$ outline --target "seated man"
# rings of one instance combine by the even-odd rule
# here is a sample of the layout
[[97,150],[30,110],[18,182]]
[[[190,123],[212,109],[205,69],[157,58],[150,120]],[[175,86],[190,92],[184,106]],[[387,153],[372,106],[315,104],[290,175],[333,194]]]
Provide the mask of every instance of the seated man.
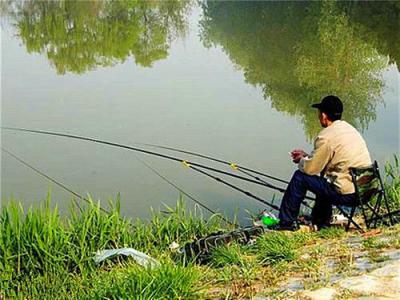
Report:
[[294,230],[298,227],[296,222],[301,204],[305,197],[307,191],[314,193],[316,198],[312,213],[312,222],[319,229],[330,225],[332,214],[332,204],[350,206],[356,204],[355,191],[350,175],[349,168],[353,167],[357,168],[371,165],[371,159],[365,141],[357,130],[345,121],[340,121],[343,110],[343,104],[337,96],[327,96],[319,103],[311,106],[318,109],[320,125],[325,128],[317,135],[314,144],[314,149],[311,154],[306,154],[303,150],[297,149],[291,152],[293,162],[298,164],[298,169],[292,177],[282,200],[279,215],[280,223],[278,229],[285,230]]

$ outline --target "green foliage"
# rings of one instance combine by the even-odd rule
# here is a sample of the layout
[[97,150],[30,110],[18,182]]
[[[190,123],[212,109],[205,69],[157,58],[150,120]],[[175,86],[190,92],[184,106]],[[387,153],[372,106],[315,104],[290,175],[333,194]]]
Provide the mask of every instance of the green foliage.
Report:
[[[310,139],[320,131],[320,125],[314,111],[310,109],[310,104],[319,101],[325,94],[336,94],[343,100],[345,109],[344,118],[359,129],[367,128],[370,121],[375,119],[377,105],[381,100],[383,85],[381,74],[386,68],[389,62],[399,58],[399,47],[393,47],[399,43],[399,7],[390,2],[313,1],[304,2],[294,1],[289,2],[275,1],[245,2],[241,1],[214,2],[208,1],[204,6],[204,16],[201,22],[201,37],[206,47],[220,46],[233,62],[243,71],[246,82],[263,89],[265,99],[269,100],[275,109],[298,117],[302,120],[306,134]],[[379,27],[379,34],[374,31]]]
[[[182,198],[178,202],[176,208],[169,208],[166,214],[154,214],[149,222],[137,221],[133,224],[121,216],[119,202],[111,206],[109,213],[103,212],[98,204],[91,202],[81,211],[74,205],[68,218],[61,218],[56,207],[51,209],[49,198],[45,204],[35,209],[29,209],[26,213],[21,205],[11,201],[1,210],[0,223],[0,290],[6,297],[35,298],[64,298],[67,294],[76,299],[99,297],[110,297],[116,291],[115,298],[123,298],[127,295],[141,295],[146,298],[159,298],[161,294],[171,299],[180,298],[196,298],[200,291],[193,282],[199,279],[199,273],[190,266],[180,266],[165,258],[168,253],[168,244],[174,240],[183,243],[199,235],[204,235],[223,228],[220,219],[214,216],[205,221],[198,210],[187,212]],[[117,264],[117,269],[112,261],[106,261],[99,266],[94,263],[93,255],[98,250],[118,247],[133,247],[165,262],[162,268],[150,271],[134,265]]]
[[246,264],[246,260],[241,246],[237,244],[233,244],[229,245],[223,246],[217,248],[213,250],[211,254],[210,263],[212,266],[219,267],[223,267],[227,265],[237,265],[242,267]]
[[317,232],[317,236],[323,239],[332,239],[341,237],[346,234],[345,230],[343,228],[335,227],[331,227],[329,228],[325,228]]
[[92,283],[93,287],[83,299],[199,299],[205,287],[195,284],[203,277],[197,268],[188,266],[175,266],[172,262],[164,261],[160,267],[156,269],[150,270],[134,265],[104,273],[100,273],[100,275],[94,278]]
[[362,242],[363,249],[367,250],[374,249],[380,249],[384,247],[385,247],[385,242],[381,240],[376,237],[371,237],[364,239]]
[[153,1],[138,0],[122,1],[74,1],[70,0],[50,1],[42,1],[31,0],[27,1],[9,1],[3,3],[2,12],[12,20],[18,34],[29,53],[44,53],[60,75],[67,72],[82,73],[94,69],[99,66],[111,66],[126,61],[130,56],[135,59],[136,64],[149,68],[153,62],[167,57],[171,40],[176,37],[185,34],[187,27],[186,17],[190,9],[190,2],[185,0]]
[[259,238],[257,241],[256,249],[259,261],[264,264],[273,265],[283,261],[291,261],[295,260],[298,256],[296,249],[300,244],[298,240],[294,237],[282,232],[268,232],[268,233]]
[[396,210],[400,209],[400,165],[399,156],[395,155],[392,163],[388,161],[385,165],[385,173],[384,180],[385,190],[388,197],[392,210]]
[[174,241],[183,245],[184,243],[220,230],[223,226],[223,221],[216,215],[211,216],[207,221],[203,218],[200,210],[196,209],[192,211],[188,211],[185,206],[183,199],[180,199],[177,203],[175,208],[167,207],[166,205],[166,213],[161,214],[153,213],[151,218],[148,223],[138,220],[134,223],[133,242],[133,246],[139,249],[146,249],[147,252],[158,251],[157,249],[165,249]]

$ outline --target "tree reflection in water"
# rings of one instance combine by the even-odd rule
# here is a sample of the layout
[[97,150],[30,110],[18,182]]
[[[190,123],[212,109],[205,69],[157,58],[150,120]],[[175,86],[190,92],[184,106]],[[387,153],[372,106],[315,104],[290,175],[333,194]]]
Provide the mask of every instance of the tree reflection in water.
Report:
[[[399,43],[399,19],[400,5],[395,2],[366,2],[360,3],[342,2],[217,2],[210,1],[203,4],[204,16],[201,22],[201,37],[206,47],[220,46],[235,64],[243,70],[245,79],[250,84],[261,87],[265,98],[270,100],[273,107],[278,110],[301,118],[307,135],[310,139],[321,129],[314,110],[310,109],[311,103],[318,102],[325,94],[335,94],[342,98],[345,106],[344,118],[360,129],[365,129],[376,116],[376,105],[380,102],[383,86],[382,73],[387,67],[390,61],[399,63],[400,47],[396,48]],[[374,30],[374,23],[385,23]],[[391,17],[388,17],[387,11],[391,11]],[[393,39],[393,35],[398,36],[397,40]],[[369,12],[370,18],[364,16]]]
[[109,1],[45,1],[31,0],[29,1],[10,1],[2,3],[2,15],[8,17],[16,28],[17,33],[29,52],[45,53],[60,75],[67,72],[82,73],[94,69],[98,66],[109,66],[126,61],[131,55],[135,60],[136,64],[147,67],[151,66],[153,62],[167,57],[170,44],[172,39],[184,35],[187,29],[187,16],[190,10],[190,2],[174,0],[164,1]]

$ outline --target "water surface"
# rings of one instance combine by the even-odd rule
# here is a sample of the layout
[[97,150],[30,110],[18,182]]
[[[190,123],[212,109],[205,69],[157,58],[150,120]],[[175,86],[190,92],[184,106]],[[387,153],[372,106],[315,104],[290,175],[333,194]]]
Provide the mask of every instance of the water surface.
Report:
[[[153,143],[196,151],[222,158],[288,179],[295,168],[287,153],[297,146],[308,150],[312,147],[312,139],[320,129],[315,111],[308,107],[326,94],[337,94],[345,104],[345,119],[362,131],[372,155],[381,165],[399,151],[399,113],[400,7],[398,2],[327,3],[317,2],[205,2],[201,3],[165,1],[161,2],[51,2],[25,1],[2,3],[2,125],[71,133],[127,144],[136,142]],[[124,215],[146,217],[150,206],[157,208],[163,203],[173,205],[180,194],[142,164],[133,152],[74,140],[2,131],[2,145],[39,169],[83,195],[89,193],[104,204],[120,192]],[[137,154],[158,171],[192,195],[212,208],[232,215],[238,208],[240,219],[246,216],[245,210],[256,211],[263,206],[247,197],[188,169],[177,163]],[[43,199],[50,188],[55,203],[65,210],[71,198],[69,194],[2,152],[2,170],[1,194],[3,201],[14,197],[29,205]],[[274,191],[237,181],[231,181],[266,199],[273,198]],[[186,155],[178,155],[182,158],[203,161]]]

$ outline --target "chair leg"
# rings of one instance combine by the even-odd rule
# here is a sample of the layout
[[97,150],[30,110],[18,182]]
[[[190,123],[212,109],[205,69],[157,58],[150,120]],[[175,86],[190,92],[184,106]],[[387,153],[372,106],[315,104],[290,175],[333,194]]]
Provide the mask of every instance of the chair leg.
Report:
[[395,220],[394,222],[393,215],[391,213],[391,211],[388,200],[386,194],[386,193],[383,189],[382,191],[383,197],[387,212],[389,215],[390,224],[391,226],[395,225]]
[[350,227],[351,221],[353,217],[355,209],[355,208],[354,206],[351,210],[349,217],[348,218],[347,216],[348,220],[345,230],[346,230],[347,233]]
[[377,225],[379,220],[382,220],[382,216],[380,216],[379,211],[380,211],[382,198],[381,194],[379,194],[377,198],[377,200],[375,205],[373,208],[371,205],[367,204],[368,208],[371,210],[372,214],[370,219],[368,220],[369,224],[372,224],[371,228],[376,228]]
[[392,215],[390,210],[389,201],[388,201],[384,186],[384,184],[380,175],[379,169],[376,160],[374,163],[376,169],[380,184],[382,190],[381,193],[383,197],[387,211],[387,212],[389,215],[390,225],[394,225],[395,223]]
[[364,206],[363,202],[362,204],[361,202],[361,208],[365,223],[367,229],[371,228],[370,227],[370,224],[367,216],[366,213]]
[[344,211],[341,207],[338,206],[338,208],[343,215],[348,219],[348,222],[345,228],[346,232],[349,230],[350,226],[350,224],[353,224],[356,228],[362,232],[364,232],[364,231],[353,219],[354,214],[356,209],[356,207],[352,207],[350,213],[350,215]]

